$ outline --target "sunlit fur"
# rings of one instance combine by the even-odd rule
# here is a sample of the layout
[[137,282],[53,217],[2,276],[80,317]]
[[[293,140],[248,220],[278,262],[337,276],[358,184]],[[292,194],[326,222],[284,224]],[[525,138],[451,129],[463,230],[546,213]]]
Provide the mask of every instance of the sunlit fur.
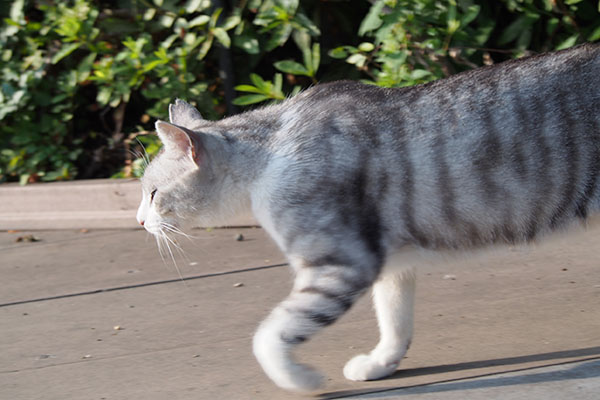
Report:
[[156,237],[166,254],[179,247],[172,236],[191,226],[226,225],[234,215],[251,211],[288,259],[295,278],[291,292],[260,325],[253,340],[253,351],[264,372],[281,388],[298,391],[316,390],[323,380],[319,372],[296,362],[291,351],[345,313],[371,287],[380,331],[380,342],[370,353],[353,357],[343,369],[345,377],[352,380],[379,379],[394,372],[412,340],[415,267],[449,253],[468,254],[474,250],[535,241],[576,221],[584,221],[600,207],[600,45],[592,44],[470,71],[428,84],[391,90],[345,81],[318,85],[281,103],[218,121],[205,121],[193,107],[179,99],[170,106],[170,123],[157,122],[157,132],[165,148],[147,167],[142,180],[143,194],[137,220]]

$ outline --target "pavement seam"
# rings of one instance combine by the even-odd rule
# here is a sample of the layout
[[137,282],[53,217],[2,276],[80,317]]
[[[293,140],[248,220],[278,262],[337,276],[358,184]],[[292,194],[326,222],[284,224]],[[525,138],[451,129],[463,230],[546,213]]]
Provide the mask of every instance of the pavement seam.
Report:
[[289,265],[286,263],[282,263],[280,264],[276,264],[264,266],[246,268],[237,270],[190,276],[165,280],[156,281],[127,285],[79,292],[32,299],[22,300],[0,304],[0,308],[12,306],[39,302],[84,296],[88,295],[118,291],[138,288],[172,283],[179,282],[184,282],[191,280],[201,279],[235,274],[247,272],[251,272],[282,267]]

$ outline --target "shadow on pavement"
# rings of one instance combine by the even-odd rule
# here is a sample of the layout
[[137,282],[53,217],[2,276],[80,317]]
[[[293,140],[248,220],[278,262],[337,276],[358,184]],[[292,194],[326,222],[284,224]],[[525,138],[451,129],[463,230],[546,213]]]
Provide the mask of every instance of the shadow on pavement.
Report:
[[473,369],[477,369],[498,366],[515,365],[541,361],[556,360],[570,358],[600,356],[600,346],[587,348],[553,352],[521,356],[469,362],[453,364],[403,370],[399,370],[393,375],[387,378],[388,380],[409,377],[435,374]]
[[[331,392],[322,394],[319,399],[334,399],[369,394],[371,398],[379,392],[383,396],[387,396],[386,392],[401,389],[411,389],[410,394],[441,392],[516,385],[527,383],[536,383],[585,378],[600,377],[600,346],[594,347],[521,356],[469,362],[403,370],[399,370],[393,375],[381,381],[399,380],[403,378],[491,367],[524,364],[534,362],[557,360],[557,362],[540,366],[520,368],[498,372],[477,374],[472,376],[429,382],[425,384],[379,388],[375,390],[358,390]],[[569,364],[575,362],[580,362],[571,369],[559,371],[554,371],[507,377],[493,377],[496,375],[529,371],[541,368]],[[580,357],[587,357],[582,360],[562,362],[558,360],[567,358],[571,359]],[[465,380],[489,377],[475,381],[467,381]]]

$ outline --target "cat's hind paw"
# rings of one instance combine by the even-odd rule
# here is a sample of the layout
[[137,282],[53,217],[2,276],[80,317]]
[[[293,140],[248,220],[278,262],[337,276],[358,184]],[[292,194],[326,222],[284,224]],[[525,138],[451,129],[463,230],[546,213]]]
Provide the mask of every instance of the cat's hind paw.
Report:
[[317,371],[305,365],[299,364],[295,364],[284,374],[280,374],[277,376],[272,376],[273,381],[280,387],[289,391],[302,392],[310,392],[315,390],[322,386],[324,379],[322,375]]
[[394,373],[399,365],[399,361],[395,362],[384,362],[371,355],[362,354],[354,357],[349,361],[346,364],[343,370],[344,375],[348,380],[359,381],[376,380],[390,375]]

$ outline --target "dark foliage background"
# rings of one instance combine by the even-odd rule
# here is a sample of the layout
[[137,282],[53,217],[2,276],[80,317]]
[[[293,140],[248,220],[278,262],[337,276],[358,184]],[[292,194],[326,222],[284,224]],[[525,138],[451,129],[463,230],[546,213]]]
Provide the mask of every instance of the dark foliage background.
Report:
[[0,181],[28,182],[116,176],[123,177],[140,176],[143,161],[139,154],[143,145],[151,155],[160,147],[155,136],[148,134],[156,118],[166,118],[168,103],[179,97],[197,106],[205,118],[217,119],[260,103],[279,101],[315,83],[339,79],[354,79],[388,87],[419,84],[479,66],[536,53],[566,48],[582,42],[600,40],[600,1],[596,0],[510,0],[488,1],[464,0],[383,0],[369,1],[327,0],[185,0],[160,0],[68,1],[19,0],[0,2]]

